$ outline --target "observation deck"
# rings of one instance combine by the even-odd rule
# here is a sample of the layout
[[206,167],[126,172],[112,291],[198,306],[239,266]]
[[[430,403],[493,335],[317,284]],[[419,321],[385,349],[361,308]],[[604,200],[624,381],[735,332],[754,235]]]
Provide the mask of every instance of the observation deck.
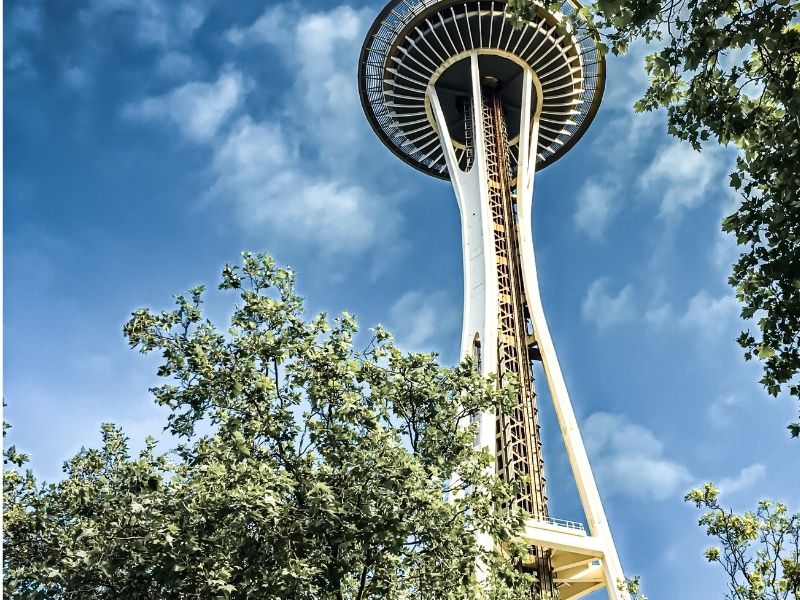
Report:
[[533,105],[540,113],[535,169],[541,169],[554,162],[575,144],[589,126],[599,107],[605,80],[605,64],[592,31],[579,19],[576,26],[566,17],[581,8],[577,3],[567,0],[560,5],[560,11],[553,14],[543,10],[528,24],[516,30],[506,14],[506,2],[497,0],[474,1],[456,0],[391,0],[372,25],[362,48],[359,65],[359,88],[362,105],[374,131],[389,149],[411,166],[441,179],[449,179],[445,155],[427,91],[433,85],[439,96],[459,163],[463,165],[469,160],[463,113],[462,99],[471,95],[468,54],[479,53],[481,73],[495,80],[507,114],[512,160],[517,154],[519,131],[512,126],[519,121],[519,99],[523,67],[529,67],[534,75],[535,95]]

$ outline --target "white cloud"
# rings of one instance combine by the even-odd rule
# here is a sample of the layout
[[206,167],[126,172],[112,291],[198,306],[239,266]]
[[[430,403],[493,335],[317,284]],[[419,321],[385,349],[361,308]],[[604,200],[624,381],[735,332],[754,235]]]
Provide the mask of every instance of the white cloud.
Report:
[[253,24],[244,28],[234,27],[225,34],[228,41],[235,45],[266,43],[278,46],[292,44],[292,31],[296,26],[296,17],[291,15],[285,4],[278,4],[267,8]]
[[74,91],[80,91],[86,88],[89,83],[90,79],[85,70],[79,67],[73,66],[65,70],[63,75],[65,84]]
[[234,70],[226,70],[213,82],[189,82],[162,96],[150,97],[124,107],[124,115],[129,118],[143,120],[166,120],[175,123],[186,137],[197,142],[210,141],[220,127],[243,101],[248,85],[242,74]]
[[238,121],[226,139],[215,149],[213,168],[218,177],[209,195],[216,200],[231,203],[242,225],[252,232],[265,227],[272,235],[290,241],[300,241],[331,256],[320,255],[322,259],[358,254],[376,245],[385,232],[394,230],[396,214],[387,210],[373,196],[360,186],[332,178],[318,178],[303,169],[295,136],[275,122],[254,123],[248,116]]
[[731,233],[725,233],[720,227],[715,234],[714,241],[710,251],[710,259],[712,263],[724,273],[729,273],[732,265],[737,259],[739,255],[739,248],[736,242],[736,237]]
[[31,54],[26,48],[19,46],[15,46],[7,50],[4,58],[5,68],[7,72],[16,75],[27,78],[35,78],[37,73],[34,67],[33,60]]
[[634,105],[643,95],[648,86],[648,78],[645,68],[645,55],[657,51],[657,45],[649,45],[637,39],[630,47],[628,52],[623,56],[615,56],[611,55],[607,56],[608,79],[615,84],[607,87],[603,97],[603,109],[610,112],[610,118],[606,134],[595,143],[595,151],[611,163],[611,170],[621,173],[627,173],[634,162],[638,163],[642,153],[653,140],[666,129],[666,119],[664,111],[660,110],[638,113],[634,112]]
[[734,477],[726,477],[720,480],[716,485],[722,494],[731,494],[750,487],[763,479],[766,473],[766,468],[761,464],[758,463],[742,469],[738,475]]
[[[730,273],[730,268],[739,256],[739,247],[734,234],[725,232],[719,227],[715,227],[715,233],[714,242],[710,252],[710,259],[712,263],[726,274]],[[719,206],[719,221],[721,222],[728,216],[734,213],[739,207],[742,201],[741,194],[729,186],[729,171],[733,168],[731,164],[731,169],[726,170],[722,175],[718,184],[725,192]]]
[[35,78],[37,74],[34,64],[34,59],[30,48],[31,42],[35,39],[38,43],[41,39],[42,27],[42,8],[28,3],[18,3],[10,9],[6,17],[4,48],[5,53],[4,66],[7,75],[19,76],[27,78]]
[[458,325],[461,311],[451,303],[443,292],[426,292],[415,290],[404,293],[391,307],[389,323],[390,328],[395,335],[399,345],[406,351],[419,352],[430,352],[438,350],[437,336],[448,337]]
[[207,15],[209,3],[207,0],[196,0],[191,3],[174,2],[170,0],[96,0],[85,3],[81,12],[81,19],[85,25],[90,25],[109,14],[116,13],[132,15],[136,22],[131,28],[138,42],[146,46],[174,47],[187,41],[204,21]]
[[680,324],[690,330],[707,337],[713,337],[725,333],[734,334],[739,325],[739,304],[733,295],[727,294],[715,298],[703,290],[690,299],[686,312],[680,317]]
[[662,500],[675,497],[691,484],[693,478],[686,466],[664,456],[664,446],[650,430],[627,420],[624,416],[600,412],[592,414],[583,425],[586,446],[596,475],[605,493],[627,495],[647,499]]
[[357,62],[364,31],[372,15],[368,9],[357,11],[348,6],[340,6],[324,12],[308,13],[298,9],[296,5],[278,4],[267,9],[253,25],[245,29],[234,29],[228,32],[228,38],[239,44],[258,44],[270,46],[279,52],[285,62],[295,74],[294,84],[287,92],[284,106],[287,117],[297,129],[296,135],[316,151],[316,158],[326,167],[333,170],[344,170],[360,178],[364,175],[360,167],[363,149],[367,145],[365,136],[372,136],[361,109],[354,77],[354,66]]
[[248,116],[239,120],[228,136],[218,148],[215,154],[215,169],[220,172],[228,171],[238,187],[262,187],[265,176],[271,179],[280,179],[288,168],[297,161],[299,152],[296,143],[292,143],[280,124],[271,122],[256,124]]
[[670,303],[664,302],[666,303],[656,304],[651,306],[645,311],[644,318],[647,323],[655,327],[659,327],[670,321],[673,316],[673,310]]
[[710,405],[707,412],[708,418],[713,426],[726,426],[732,424],[734,420],[731,415],[732,411],[743,404],[738,397],[731,394],[719,398]]
[[182,3],[177,6],[177,22],[183,31],[193,32],[202,25],[206,17],[207,9],[199,3]]
[[[737,48],[735,47],[729,48],[724,52],[720,53],[718,60],[718,67],[729,72],[735,65],[740,65],[746,60],[751,60],[755,51],[756,60],[759,60],[758,52],[752,44],[747,44],[742,47]],[[739,93],[746,95],[754,99],[760,97],[764,89],[762,82],[749,81],[740,88]]]
[[704,153],[695,152],[689,144],[676,140],[661,148],[652,161],[642,174],[639,181],[644,190],[658,198],[660,216],[669,219],[678,218],[685,210],[694,208],[705,202],[717,187],[722,170],[726,168],[729,161],[725,151],[710,149]]
[[583,231],[591,238],[595,240],[601,239],[605,230],[611,219],[619,211],[619,185],[615,182],[593,180],[589,178],[578,193],[578,203],[577,210],[574,216],[575,222],[578,228]]
[[156,67],[159,73],[167,77],[176,79],[188,77],[194,70],[195,65],[192,57],[187,54],[175,51],[169,51],[160,58]]
[[236,45],[264,45],[273,49],[295,75],[295,80],[276,104],[276,112],[281,115],[280,121],[243,118],[215,150],[214,167],[216,183],[208,196],[231,205],[243,226],[249,230],[264,224],[270,233],[320,251],[322,258],[360,255],[372,250],[376,263],[397,247],[396,232],[401,219],[396,207],[396,192],[387,192],[378,173],[364,173],[363,164],[374,159],[365,155],[366,149],[375,145],[361,110],[353,72],[369,13],[342,6],[311,14],[294,4],[278,4],[267,9],[250,27],[230,30],[226,37]]
[[636,314],[632,299],[633,287],[629,284],[615,294],[607,292],[608,281],[605,277],[592,282],[582,306],[582,313],[585,318],[596,325],[601,331],[628,321]]
[[626,181],[634,181],[643,155],[650,152],[650,146],[655,139],[659,139],[661,134],[666,128],[666,118],[662,111],[635,113],[632,108],[626,112],[619,112],[616,118],[611,119],[607,127],[606,134],[595,143],[595,152],[606,159],[610,164],[609,170]]
[[19,33],[40,34],[42,25],[42,11],[40,7],[29,4],[17,4],[10,12],[8,20],[10,26],[9,29]]
[[[87,82],[97,77],[95,72],[115,58],[113,54],[123,47],[143,48],[149,53],[154,49],[159,73],[174,73],[177,69],[174,56],[166,60],[159,55],[169,56],[179,51],[187,52],[197,30],[206,20],[212,0],[192,0],[188,2],[176,2],[172,0],[86,0],[74,4],[77,8],[77,23],[69,25],[85,43],[74,44],[48,59],[48,63],[54,61],[60,69],[65,86],[74,91],[82,90]],[[9,10],[7,34],[7,67],[22,76],[35,77],[41,66],[38,56],[51,28],[57,29],[67,22],[55,24],[42,16],[49,11],[40,6],[43,2],[21,2]],[[114,37],[114,44],[105,44],[99,32],[111,33]],[[182,69],[184,75],[189,71]]]
[[609,74],[609,79],[615,81],[614,85],[605,90],[603,100],[604,105],[618,111],[623,111],[633,114],[633,104],[642,97],[648,86],[649,81],[645,66],[645,56],[655,49],[640,40],[636,40],[630,47],[627,53],[623,56],[607,55],[607,67]]
[[[397,209],[398,191],[388,191],[377,170],[365,173],[362,165],[375,159],[365,153],[376,144],[361,111],[353,72],[369,13],[342,6],[319,12],[308,12],[295,3],[271,5],[250,27],[230,29],[226,35],[235,48],[256,44],[268,47],[265,52],[273,60],[282,61],[294,78],[290,85],[276,89],[257,81],[252,84],[229,66],[212,82],[190,81],[162,96],[146,98],[127,106],[124,114],[133,119],[173,121],[186,138],[209,146],[214,154],[209,172],[212,182],[204,200],[224,205],[245,232],[282,239],[289,247],[317,253],[322,263],[332,264],[333,259],[372,253],[373,269],[398,249],[396,232],[402,217]],[[267,118],[246,113],[244,99],[252,87],[265,95],[271,109]],[[162,58],[162,70],[167,73],[191,69],[183,53],[171,53]]]

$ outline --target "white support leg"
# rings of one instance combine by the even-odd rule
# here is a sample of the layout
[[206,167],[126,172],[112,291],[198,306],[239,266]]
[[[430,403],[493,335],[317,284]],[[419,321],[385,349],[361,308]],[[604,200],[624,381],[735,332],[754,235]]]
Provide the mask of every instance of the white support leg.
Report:
[[[602,566],[608,595],[611,600],[623,600],[629,597],[627,593],[616,589],[624,576],[588,458],[546,321],[540,295],[533,245],[532,226],[532,204],[538,130],[539,111],[534,116],[533,123],[529,123],[527,116],[530,112],[523,109],[521,119],[518,178],[518,210],[519,240],[526,297],[536,339],[542,358],[543,367],[575,481],[592,537],[600,541],[603,548]],[[524,99],[531,97],[526,70],[526,82],[523,93],[523,107],[528,106]]]
[[[460,210],[461,220],[464,276],[464,305],[461,346],[461,356],[473,355],[477,347],[481,354],[478,358],[482,374],[487,375],[497,371],[497,354],[489,349],[497,348],[497,285],[494,274],[492,235],[488,228],[491,223],[488,203],[484,200],[488,195],[488,180],[482,127],[475,126],[475,148],[473,164],[467,173],[461,170],[454,149],[452,141],[436,90],[431,85],[427,92],[438,130],[448,169]],[[485,412],[480,418],[477,437],[477,445],[494,451],[496,422],[495,415]],[[473,110],[473,122],[480,123],[481,114],[480,77],[478,66],[478,57],[475,53],[471,58],[473,101],[469,109]],[[478,534],[477,543],[486,548],[493,548],[494,542],[489,535]],[[478,577],[481,581],[486,575],[485,568],[478,564]]]
[[[472,105],[474,128],[474,159],[470,170],[465,172],[460,169],[437,93],[432,85],[428,90],[428,95],[444,151],[450,176],[459,206],[461,218],[464,274],[464,306],[461,345],[461,356],[474,355],[476,336],[481,348],[480,366],[482,374],[487,375],[497,371],[497,356],[494,350],[497,346],[497,285],[495,273],[493,236],[488,200],[488,179],[483,129],[480,125],[482,112],[480,78],[477,52],[470,56],[473,98]],[[494,415],[487,413],[482,416],[478,436],[480,446],[494,450],[496,424]]]

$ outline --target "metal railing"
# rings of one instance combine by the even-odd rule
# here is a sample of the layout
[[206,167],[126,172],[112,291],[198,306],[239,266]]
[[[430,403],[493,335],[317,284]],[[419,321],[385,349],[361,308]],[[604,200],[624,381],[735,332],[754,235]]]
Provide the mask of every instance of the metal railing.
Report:
[[585,528],[583,523],[548,517],[546,518],[531,518],[530,521],[548,524],[573,530],[583,532],[585,533]]

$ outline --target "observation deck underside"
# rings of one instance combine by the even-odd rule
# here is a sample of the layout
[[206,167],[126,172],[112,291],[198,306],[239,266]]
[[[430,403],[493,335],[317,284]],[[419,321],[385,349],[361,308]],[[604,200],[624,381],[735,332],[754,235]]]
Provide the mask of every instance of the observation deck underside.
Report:
[[[506,2],[498,0],[478,1],[452,0],[394,0],[384,9],[370,30],[361,52],[359,85],[362,103],[371,125],[381,139],[395,154],[414,167],[439,178],[448,179],[446,162],[427,96],[428,86],[435,85],[439,91],[445,112],[456,110],[464,81],[455,65],[471,53],[480,52],[485,71],[496,71],[501,93],[520,84],[504,63],[514,62],[518,73],[526,65],[532,69],[537,82],[535,100],[541,107],[536,166],[538,170],[555,161],[577,141],[591,122],[599,105],[604,79],[604,61],[597,49],[595,36],[585,27],[570,31],[563,16],[574,12],[576,6],[565,0],[559,14],[542,13],[520,29],[514,28],[506,14]],[[461,163],[467,150],[457,134],[458,123],[454,121],[453,140]],[[517,132],[510,130],[511,156],[516,157]],[[520,110],[511,103],[505,101],[506,111]]]

